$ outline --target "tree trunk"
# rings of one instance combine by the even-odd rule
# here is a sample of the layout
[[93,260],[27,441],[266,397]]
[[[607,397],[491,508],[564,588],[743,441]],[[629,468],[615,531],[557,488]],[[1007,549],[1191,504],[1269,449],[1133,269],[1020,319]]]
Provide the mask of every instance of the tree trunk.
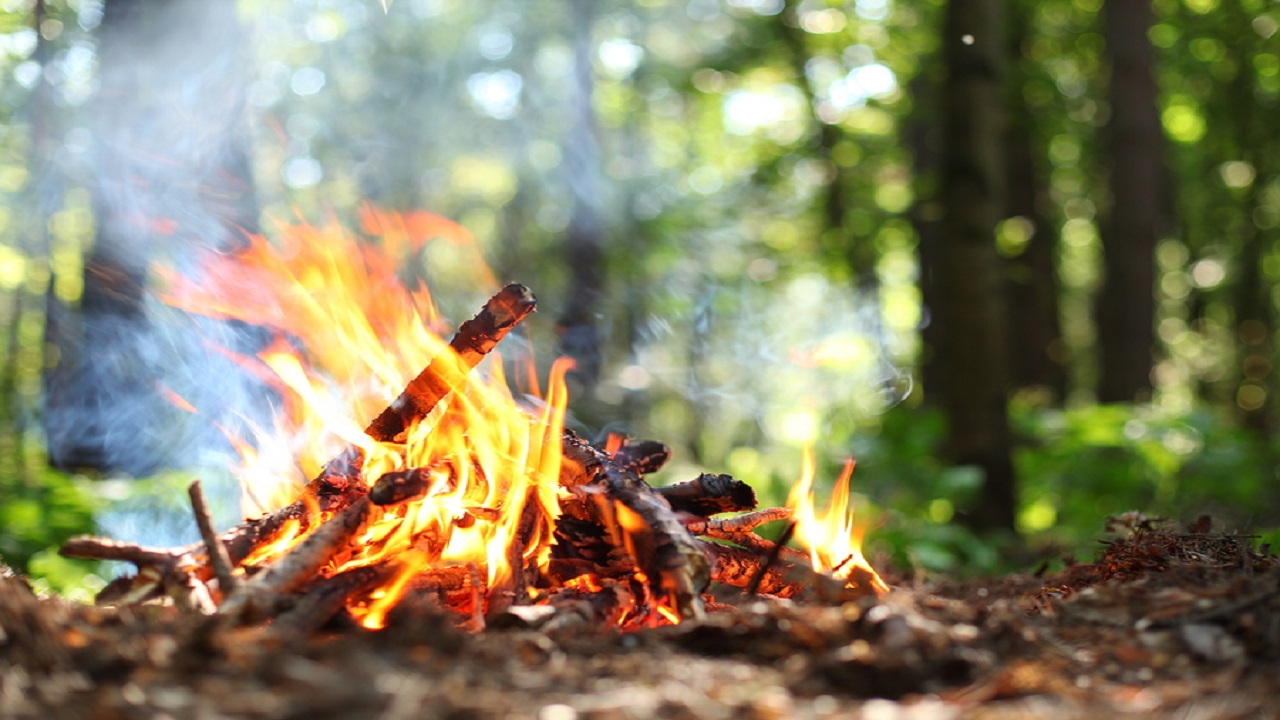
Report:
[[945,355],[944,338],[945,310],[940,287],[942,230],[939,185],[941,146],[938,105],[941,86],[936,77],[938,58],[931,58],[911,84],[912,112],[905,129],[905,140],[912,154],[915,201],[910,212],[910,219],[918,238],[917,253],[922,308],[921,339],[921,356],[917,361],[919,379],[925,404],[937,407],[946,395],[945,374],[940,358]]
[[1067,377],[1058,301],[1059,287],[1055,262],[1058,240],[1056,225],[1048,215],[1050,206],[1048,182],[1041,142],[1036,132],[1036,118],[1022,99],[1026,79],[1021,67],[1022,47],[1028,36],[1027,3],[1013,3],[1011,10],[1009,57],[1012,64],[1009,93],[1012,116],[1006,136],[1007,200],[1006,218],[1018,218],[1029,226],[1030,236],[1025,245],[1007,261],[1008,305],[1010,312],[1011,378],[1014,387],[1046,389],[1054,402],[1059,402],[1065,397]]
[[1162,167],[1161,148],[1162,131],[1157,108],[1157,91],[1154,78],[1154,52],[1147,35],[1153,20],[1152,5],[1146,0],[1112,0],[1105,5],[1105,35],[1112,72],[1108,95],[1111,113],[1105,131],[1108,147],[1111,204],[1101,228],[1104,264],[1102,286],[1096,310],[1100,357],[1098,397],[1099,402],[1148,401],[1152,390],[1151,373],[1154,361],[1155,286],[1155,247],[1159,221]]
[[[1261,119],[1254,90],[1258,85],[1258,73],[1252,59],[1263,49],[1255,45],[1257,35],[1249,35],[1250,40],[1231,48],[1238,71],[1226,88],[1234,142],[1238,156],[1254,170],[1254,176],[1240,199],[1237,213],[1241,247],[1235,262],[1238,274],[1233,301],[1236,329],[1235,337],[1237,358],[1235,403],[1241,425],[1255,435],[1272,458],[1277,452],[1273,444],[1276,379],[1272,364],[1276,361],[1274,340],[1276,284],[1262,268],[1268,254],[1274,251],[1280,238],[1274,226],[1265,229],[1256,219],[1263,203],[1262,189],[1276,178],[1276,153],[1280,151],[1280,136],[1273,121]],[[1231,6],[1229,17],[1244,27],[1252,16],[1241,7]]]
[[942,245],[940,273],[941,299],[946,308],[943,365],[946,375],[949,450],[953,464],[978,466],[984,473],[983,496],[967,518],[979,530],[1014,529],[1016,490],[1007,414],[1008,364],[1004,280],[994,240],[995,226],[1005,207],[1002,151],[1005,122],[1003,3],[999,0],[951,0],[946,9],[942,58],[948,74],[943,87],[944,145],[941,176],[943,209]]
[[[106,0],[99,32],[100,88],[88,122],[94,134],[92,194],[96,226],[94,244],[85,262],[83,291],[77,313],[50,335],[60,341],[58,363],[47,376],[46,425],[51,461],[60,466],[146,474],[177,459],[166,456],[179,414],[162,394],[175,368],[190,361],[169,327],[155,326],[146,306],[148,262],[161,259],[182,266],[195,246],[228,250],[238,245],[246,232],[256,231],[257,206],[249,171],[244,129],[240,30],[233,3],[198,0]],[[215,377],[192,379],[212,383]]]

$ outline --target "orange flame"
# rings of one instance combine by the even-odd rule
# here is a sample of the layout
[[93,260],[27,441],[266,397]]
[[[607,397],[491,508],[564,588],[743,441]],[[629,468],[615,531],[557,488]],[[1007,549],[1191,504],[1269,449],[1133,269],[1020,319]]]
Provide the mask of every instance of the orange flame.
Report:
[[866,560],[861,551],[864,528],[856,524],[849,504],[849,485],[856,464],[852,459],[847,462],[835,485],[830,503],[825,513],[819,513],[814,506],[813,485],[816,474],[816,464],[812,448],[806,448],[803,455],[801,476],[790,492],[787,505],[793,512],[796,540],[807,548],[814,570],[843,581],[850,587],[856,587],[865,582],[879,596],[886,594],[889,588]]
[[[497,353],[485,372],[466,373],[467,381],[426,418],[408,429],[404,444],[379,443],[364,432],[364,425],[395,399],[410,378],[435,357],[452,357],[443,324],[425,287],[404,289],[396,274],[413,252],[435,237],[476,250],[466,231],[452,222],[424,213],[398,215],[368,208],[361,229],[380,240],[381,249],[361,241],[335,224],[282,226],[276,244],[257,236],[236,256],[212,255],[203,261],[199,280],[158,267],[166,302],[191,312],[268,327],[277,339],[254,359],[240,358],[270,380],[284,403],[271,428],[253,428],[256,442],[232,438],[241,454],[240,476],[247,515],[262,514],[297,499],[301,485],[347,446],[363,450],[362,478],[370,487],[387,471],[447,465],[424,498],[385,510],[368,523],[351,556],[325,573],[332,574],[394,558],[395,573],[352,614],[370,627],[378,627],[416,572],[447,566],[477,566],[491,588],[513,576],[512,563],[546,565],[558,511],[561,440],[566,405],[565,362],[553,366],[546,396],[536,412],[526,409],[511,393]],[[302,539],[296,528],[254,554],[253,562],[267,562]],[[482,286],[496,285],[481,263],[473,263]],[[536,523],[521,522],[529,503],[537,504]],[[519,554],[507,552],[517,542],[525,543]]]
[[[327,575],[376,566],[382,585],[352,600],[349,613],[368,628],[383,627],[387,613],[425,572],[466,569],[468,590],[482,587],[516,596],[533,591],[518,584],[526,567],[546,569],[563,491],[559,483],[569,361],[554,363],[542,396],[534,371],[521,372],[533,406],[515,399],[498,355],[477,371],[458,373],[467,379],[429,415],[409,427],[398,444],[374,441],[363,428],[398,396],[408,380],[430,362],[455,357],[446,339],[448,332],[425,287],[406,289],[396,275],[429,240],[444,239],[477,275],[476,286],[497,287],[465,230],[448,220],[424,213],[401,215],[368,208],[362,219],[362,231],[379,242],[359,239],[338,225],[282,225],[274,243],[257,236],[237,255],[209,255],[195,280],[158,267],[165,301],[184,310],[216,318],[238,320],[271,330],[276,340],[252,358],[237,357],[235,361],[276,388],[282,403],[269,428],[246,423],[254,438],[231,438],[242,457],[238,468],[247,516],[260,515],[299,499],[315,500],[300,488],[346,448],[361,450],[360,479],[371,488],[385,473],[412,469],[426,478],[421,499],[376,509],[353,544],[322,571]],[[848,515],[848,484],[853,466],[846,467],[826,515],[816,513],[812,498],[814,463],[811,451],[789,502],[797,522],[797,539],[808,547],[814,567],[852,585],[867,583],[880,595],[889,589],[861,555],[861,534]],[[668,597],[649,597],[643,572],[631,578],[642,594],[617,608],[618,623],[628,628],[679,622]],[[267,564],[300,543],[327,518],[318,517],[291,523],[243,564]],[[617,518],[629,549],[642,520],[620,505]],[[582,575],[565,586],[585,591],[602,588],[597,578]],[[477,592],[473,605],[493,601]],[[621,445],[621,437],[610,439],[610,451]]]

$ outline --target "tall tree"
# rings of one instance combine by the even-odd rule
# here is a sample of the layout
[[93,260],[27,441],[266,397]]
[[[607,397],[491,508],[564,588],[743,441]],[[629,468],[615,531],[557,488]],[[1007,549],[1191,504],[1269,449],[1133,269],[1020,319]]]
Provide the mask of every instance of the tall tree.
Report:
[[75,311],[51,313],[48,335],[58,348],[57,363],[48,373],[45,421],[51,461],[63,467],[88,467],[142,475],[176,459],[164,455],[172,440],[175,411],[161,390],[164,377],[174,366],[188,361],[167,328],[154,327],[146,311],[147,263],[159,258],[181,263],[195,246],[230,249],[257,227],[257,205],[250,177],[243,112],[242,32],[232,3],[197,0],[106,0],[98,33],[99,91],[88,123],[94,135],[91,188],[97,233],[84,266],[83,293]]
[[1007,414],[1008,363],[1003,273],[995,242],[995,227],[1005,208],[1003,137],[1005,129],[1005,70],[1004,5],[1002,0],[949,0],[943,28],[942,58],[947,75],[943,84],[942,107],[944,143],[940,177],[943,212],[939,275],[940,297],[946,311],[943,328],[945,352],[940,358],[945,377],[950,459],[955,464],[978,466],[984,473],[983,496],[968,518],[980,530],[1013,529],[1016,510],[1016,487]]
[[920,332],[922,347],[918,373],[926,404],[938,406],[946,395],[945,376],[940,358],[945,353],[943,332],[945,308],[941,298],[941,218],[938,180],[941,158],[941,129],[937,120],[941,90],[939,58],[933,57],[926,60],[920,73],[911,81],[912,112],[904,127],[904,139],[912,153],[915,199],[910,212],[910,219],[917,236],[917,259],[920,270],[919,281],[922,305],[925,315]]
[[1056,260],[1058,233],[1050,215],[1047,161],[1042,134],[1038,131],[1036,117],[1023,97],[1028,77],[1024,48],[1030,41],[1032,3],[1016,0],[1010,4],[1009,40],[1010,80],[1008,84],[1010,114],[1008,131],[1005,135],[1005,157],[1008,190],[1006,216],[1011,223],[1007,232],[1011,239],[1016,235],[1021,244],[1007,249],[1009,257],[1007,266],[1010,319],[1011,380],[1016,387],[1040,387],[1048,390],[1056,400],[1062,400],[1066,391],[1066,371],[1061,357],[1064,345],[1059,314]]
[[[1231,45],[1226,57],[1234,67],[1234,76],[1225,86],[1225,117],[1233,141],[1231,156],[1239,157],[1223,179],[1233,186],[1238,199],[1233,225],[1238,227],[1241,246],[1236,260],[1238,276],[1233,299],[1237,348],[1236,403],[1241,423],[1269,446],[1275,428],[1274,397],[1277,387],[1273,364],[1276,360],[1274,336],[1276,325],[1274,273],[1263,272],[1268,255],[1275,252],[1280,235],[1275,225],[1259,222],[1263,188],[1268,180],[1276,177],[1276,153],[1280,151],[1280,134],[1274,122],[1264,120],[1259,107],[1277,106],[1274,94],[1260,93],[1261,84],[1255,57],[1264,51],[1258,33],[1245,33],[1245,39]],[[1225,14],[1232,27],[1248,27],[1253,14],[1234,4]]]
[[1105,4],[1104,20],[1107,55],[1110,61],[1109,115],[1106,131],[1110,203],[1101,226],[1104,264],[1102,286],[1096,310],[1100,357],[1098,396],[1100,402],[1128,402],[1149,399],[1152,388],[1151,374],[1154,361],[1155,303],[1155,248],[1160,218],[1162,182],[1162,137],[1154,73],[1155,57],[1148,35],[1154,18],[1150,1],[1112,0]]

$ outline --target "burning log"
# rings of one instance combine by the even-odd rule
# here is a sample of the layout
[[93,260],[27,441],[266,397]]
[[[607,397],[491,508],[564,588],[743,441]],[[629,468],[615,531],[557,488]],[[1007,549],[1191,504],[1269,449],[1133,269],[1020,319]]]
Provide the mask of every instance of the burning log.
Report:
[[513,537],[506,547],[506,565],[509,572],[489,589],[489,613],[501,612],[515,604],[523,590],[527,586],[525,572],[525,552],[537,530],[541,512],[538,501],[536,488],[530,488],[526,492],[516,531]]
[[757,506],[757,499],[754,490],[748,485],[728,475],[718,474],[702,474],[696,479],[654,489],[670,503],[673,509],[703,518],[722,513],[754,510]]
[[622,445],[611,454],[611,461],[615,466],[632,472],[640,476],[646,475],[659,471],[671,457],[671,448],[665,444],[657,441],[640,441],[624,440]]
[[279,615],[272,624],[271,629],[277,635],[306,635],[323,626],[342,610],[352,596],[365,592],[385,583],[392,573],[392,569],[384,565],[360,567],[345,571],[316,582],[294,602],[293,607]]
[[630,471],[609,468],[606,473],[605,492],[595,496],[602,515],[614,519],[605,525],[615,532],[615,545],[625,547],[652,583],[672,598],[682,618],[700,618],[706,615],[700,595],[710,582],[710,564],[704,552],[676,517],[670,505],[652,488]]
[[[455,612],[473,630],[512,617],[547,628],[589,625],[630,629],[705,617],[704,592],[712,580],[783,597],[798,595],[806,582],[792,577],[808,568],[807,557],[754,534],[758,526],[791,516],[786,508],[757,509],[755,491],[731,476],[709,474],[664,488],[650,487],[641,475],[658,470],[670,457],[670,448],[659,442],[614,441],[603,451],[562,426],[563,405],[551,402],[540,420],[515,404],[490,417],[479,385],[465,386],[468,374],[535,306],[533,295],[521,285],[507,285],[455,333],[448,352],[439,352],[365,431],[379,443],[418,443],[414,428],[454,391],[463,399],[432,418],[431,444],[402,450],[397,462],[369,486],[364,452],[354,445],[338,455],[304,488],[298,501],[216,536],[198,483],[190,489],[193,511],[204,541],[187,547],[162,550],[93,539],[70,541],[62,550],[70,556],[128,560],[139,567],[138,576],[115,597],[138,601],[162,591],[234,625],[274,618],[276,633],[306,632],[321,627],[344,608],[366,627],[381,627],[390,608],[406,598]],[[470,424],[473,417],[496,419],[502,440],[492,447],[477,441],[482,424]],[[715,514],[746,511],[736,518],[712,519]],[[696,536],[731,542],[735,547],[699,540]]]
[[702,549],[715,559],[711,579],[716,582],[744,589],[755,583],[757,592],[783,598],[794,598],[806,589],[805,583],[790,577],[802,569],[812,572],[807,566],[790,559],[770,562],[768,557],[751,551],[698,539]]
[[251,621],[272,615],[284,602],[291,593],[316,577],[321,569],[365,529],[373,514],[373,509],[367,497],[360,497],[300,542],[261,573],[239,587],[236,593],[228,597],[219,610],[219,614],[237,621]]
[[479,314],[459,327],[450,344],[452,355],[439,355],[412,381],[395,401],[366,428],[366,433],[380,442],[401,442],[406,429],[427,416],[444,397],[463,384],[466,376],[510,331],[536,308],[536,298],[526,286],[510,283],[490,299]]
[[[520,322],[536,309],[536,298],[526,286],[510,283],[492,297],[475,317],[460,326],[450,342],[451,353],[440,353],[411,381],[397,398],[365,428],[366,434],[382,443],[400,440],[405,428],[430,414],[439,402],[462,383],[466,375]],[[363,455],[358,448],[349,447],[328,463],[317,477],[303,490],[305,498],[312,498],[320,511],[330,513],[339,511],[362,490],[359,478]],[[312,510],[305,499],[293,503],[220,535],[234,564],[242,561],[255,548],[272,541],[288,523],[298,521],[304,529],[310,525]]]
[[434,486],[451,479],[452,476],[442,463],[431,468],[413,468],[389,472],[383,475],[374,483],[369,492],[370,501],[379,506],[393,506],[420,499],[426,496]]

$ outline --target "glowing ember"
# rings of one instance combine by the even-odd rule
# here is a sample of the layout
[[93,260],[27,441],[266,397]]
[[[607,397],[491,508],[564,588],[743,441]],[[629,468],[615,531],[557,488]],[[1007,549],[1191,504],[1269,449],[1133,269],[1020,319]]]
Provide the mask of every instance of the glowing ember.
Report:
[[848,461],[835,485],[830,503],[825,513],[819,513],[814,506],[813,485],[816,473],[816,465],[812,450],[807,448],[803,457],[801,477],[791,490],[787,505],[793,512],[796,540],[807,549],[814,570],[844,581],[850,587],[870,587],[879,597],[888,592],[889,588],[865,559],[861,550],[864,529],[855,524],[849,503],[849,484],[856,464],[852,460]]

